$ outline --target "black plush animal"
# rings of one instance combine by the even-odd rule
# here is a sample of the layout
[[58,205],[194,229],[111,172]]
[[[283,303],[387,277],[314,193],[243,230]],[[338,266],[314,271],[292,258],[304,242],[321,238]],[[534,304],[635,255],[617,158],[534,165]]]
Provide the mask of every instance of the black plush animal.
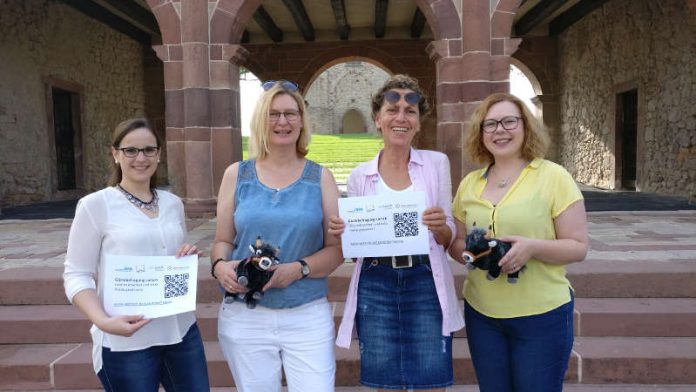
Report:
[[[469,232],[466,238],[466,248],[462,254],[463,258],[466,263],[467,268],[472,269],[477,268],[488,271],[487,276],[487,280],[494,280],[501,274],[501,267],[497,264],[509,250],[512,245],[508,242],[504,242],[490,237],[489,231],[484,229],[478,228],[474,225],[473,229]],[[508,283],[517,283],[520,271],[516,271],[508,275],[507,279]],[[522,270],[526,267],[522,266]]]
[[266,285],[274,272],[269,270],[271,266],[279,264],[278,254],[280,249],[268,243],[264,243],[260,236],[256,240],[255,244],[249,246],[252,253],[251,256],[241,261],[236,268],[237,280],[239,284],[249,289],[247,293],[238,293],[238,297],[244,299],[248,308],[252,309],[256,307],[256,301],[260,300],[263,296],[262,288]]

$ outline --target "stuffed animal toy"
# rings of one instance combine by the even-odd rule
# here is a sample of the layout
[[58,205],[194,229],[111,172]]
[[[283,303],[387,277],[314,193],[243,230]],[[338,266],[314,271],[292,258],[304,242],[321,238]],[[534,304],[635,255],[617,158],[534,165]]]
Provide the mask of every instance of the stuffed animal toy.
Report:
[[263,298],[262,288],[266,285],[271,278],[273,271],[268,270],[274,265],[279,264],[278,254],[280,249],[268,243],[264,243],[260,236],[256,239],[255,244],[249,246],[252,254],[251,256],[241,261],[236,268],[237,282],[250,290],[245,293],[241,293],[237,294],[238,298],[244,299],[248,308],[252,309],[256,307],[256,302]]
[[[504,242],[491,237],[489,231],[484,229],[478,228],[474,225],[473,229],[468,234],[466,238],[466,249],[463,251],[462,256],[468,269],[473,269],[477,268],[488,271],[487,276],[487,280],[494,280],[501,274],[501,267],[497,264],[509,250],[512,245],[508,242]],[[508,283],[517,283],[520,271],[516,271],[508,275],[507,279]]]

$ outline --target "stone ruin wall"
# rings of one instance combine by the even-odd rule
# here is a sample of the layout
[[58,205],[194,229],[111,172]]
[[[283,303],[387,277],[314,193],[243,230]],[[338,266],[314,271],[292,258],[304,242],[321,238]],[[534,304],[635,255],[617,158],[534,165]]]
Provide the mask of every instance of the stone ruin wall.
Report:
[[306,100],[308,104],[309,126],[312,133],[317,134],[337,134],[342,132],[344,115],[352,110],[357,111],[362,117],[367,132],[376,133],[374,121],[372,121],[370,104],[371,96],[384,82],[389,76],[385,71],[368,63],[354,61],[336,65],[323,72],[311,85],[306,95]]
[[615,174],[614,149],[615,116],[614,111],[616,94],[622,92],[622,85],[638,89],[638,136],[637,185],[640,190],[696,198],[696,53],[696,17],[686,6],[684,0],[644,1],[616,0],[605,4],[571,27],[559,37],[562,136],[561,161],[579,182],[613,190]]
[[81,123],[83,144],[85,189],[89,191],[104,187],[109,173],[111,131],[117,123],[129,117],[143,116],[145,104],[143,50],[138,42],[56,1],[46,0],[18,1],[0,1],[0,123],[0,143],[3,147],[0,159],[0,205],[15,205],[47,200],[52,198],[51,177],[56,165],[52,162],[48,134],[44,77],[50,77],[82,85]]

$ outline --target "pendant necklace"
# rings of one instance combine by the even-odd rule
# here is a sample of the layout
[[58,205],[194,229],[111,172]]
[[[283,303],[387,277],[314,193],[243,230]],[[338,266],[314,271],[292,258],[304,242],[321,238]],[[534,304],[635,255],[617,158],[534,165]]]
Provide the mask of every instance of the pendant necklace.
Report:
[[497,183],[497,187],[500,188],[504,188],[508,185],[510,178],[510,176],[508,176],[508,177],[502,180],[498,180]]
[[[511,178],[518,172],[514,172],[508,176],[504,179],[498,179],[495,185],[499,188],[503,188],[507,187],[510,182]],[[529,163],[525,161],[523,165],[520,167],[520,171],[521,170]],[[496,173],[496,177],[498,177],[497,175]]]
[[128,201],[137,207],[145,210],[154,212],[158,210],[158,197],[157,193],[155,189],[150,189],[153,196],[149,202],[145,202],[129,192],[125,189],[119,184],[115,186],[124,194]]

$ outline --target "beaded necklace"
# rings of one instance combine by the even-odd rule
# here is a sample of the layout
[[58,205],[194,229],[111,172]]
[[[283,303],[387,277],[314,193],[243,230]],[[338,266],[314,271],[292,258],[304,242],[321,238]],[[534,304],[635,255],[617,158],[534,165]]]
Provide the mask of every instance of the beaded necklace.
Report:
[[137,207],[143,209],[154,212],[158,210],[158,195],[155,189],[150,189],[153,196],[152,200],[148,202],[145,202],[129,192],[125,189],[119,184],[115,186],[124,194],[128,201]]

